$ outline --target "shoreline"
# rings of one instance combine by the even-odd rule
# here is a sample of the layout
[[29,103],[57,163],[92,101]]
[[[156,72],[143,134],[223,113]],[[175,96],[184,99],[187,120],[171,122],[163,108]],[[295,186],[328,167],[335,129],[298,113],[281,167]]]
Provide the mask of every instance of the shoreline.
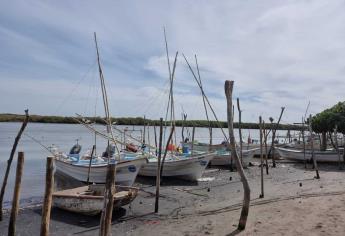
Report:
[[[112,229],[113,235],[135,235],[146,236],[154,234],[161,235],[184,235],[188,236],[204,234],[217,235],[235,235],[241,208],[243,194],[242,185],[237,172],[231,172],[226,169],[208,168],[203,177],[198,183],[192,183],[175,179],[164,179],[161,189],[160,205],[159,214],[153,214],[154,204],[154,180],[150,178],[139,177],[135,185],[141,189],[138,196],[131,205],[123,207],[113,215],[113,224]],[[332,211],[338,216],[336,222],[341,222],[345,220],[345,205],[339,205],[345,201],[345,173],[335,165],[319,164],[321,179],[314,179],[315,173],[311,168],[311,164],[306,171],[303,163],[279,163],[277,168],[270,168],[269,176],[265,174],[265,198],[260,199],[260,168],[255,165],[245,170],[251,189],[251,203],[247,225],[247,229],[238,234],[243,235],[267,235],[271,234],[282,235],[310,234],[323,235],[322,231],[331,232],[335,235],[343,233],[345,224],[339,223],[336,228],[331,222],[332,216],[328,215],[327,210]],[[51,235],[93,235],[98,233],[99,216],[93,217],[79,215],[53,208],[51,220]],[[17,231],[22,235],[35,235],[39,233],[41,208],[37,207],[25,208],[19,212],[17,223]],[[0,232],[7,232],[8,214],[0,224]],[[303,224],[298,224],[298,220],[303,220]],[[319,217],[325,217],[324,221]]]

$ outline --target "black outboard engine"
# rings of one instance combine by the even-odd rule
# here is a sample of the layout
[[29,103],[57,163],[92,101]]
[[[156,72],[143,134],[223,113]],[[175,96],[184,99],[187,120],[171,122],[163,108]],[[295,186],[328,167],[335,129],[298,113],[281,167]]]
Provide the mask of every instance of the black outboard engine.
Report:
[[105,152],[102,153],[102,157],[104,157],[111,158],[115,153],[115,145],[110,145],[106,148]]
[[75,154],[79,154],[81,150],[82,146],[81,148],[81,145],[77,144],[75,144],[71,149],[69,154],[73,154],[71,155]]

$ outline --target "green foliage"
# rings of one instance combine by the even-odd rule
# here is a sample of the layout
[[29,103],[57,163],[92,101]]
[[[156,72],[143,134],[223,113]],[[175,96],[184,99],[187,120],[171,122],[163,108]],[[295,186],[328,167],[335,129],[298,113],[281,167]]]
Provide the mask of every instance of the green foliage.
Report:
[[337,125],[337,128],[338,132],[345,133],[345,102],[339,102],[339,103],[330,108],[327,109],[319,113],[312,117],[311,123],[312,127],[312,130],[317,133],[328,132],[333,132],[334,129]]
[[[146,119],[145,121],[143,117],[125,117],[123,118],[111,118],[112,123],[116,122],[116,125],[145,125],[143,124],[154,126],[152,125],[160,126],[160,120],[154,120]],[[74,124],[78,123],[74,117],[48,116],[30,115],[29,122],[46,123],[61,123]],[[176,120],[176,126],[182,126],[184,122],[184,127],[193,127],[191,126],[200,127],[208,127],[210,123],[206,120],[188,120],[184,121],[182,120]],[[20,122],[24,120],[25,115],[9,114],[0,114],[0,122]],[[284,125],[280,124],[278,129],[283,130],[300,130],[302,126],[292,125]],[[259,129],[259,125],[256,123],[242,123],[241,125],[242,129]],[[211,127],[216,128],[227,128],[227,122],[222,122],[210,121]],[[91,122],[95,122],[99,124],[105,124],[105,118],[99,117],[84,117]],[[267,123],[265,127],[269,129],[276,123]],[[233,127],[238,128],[238,123],[235,122]],[[170,125],[169,121],[166,125]]]

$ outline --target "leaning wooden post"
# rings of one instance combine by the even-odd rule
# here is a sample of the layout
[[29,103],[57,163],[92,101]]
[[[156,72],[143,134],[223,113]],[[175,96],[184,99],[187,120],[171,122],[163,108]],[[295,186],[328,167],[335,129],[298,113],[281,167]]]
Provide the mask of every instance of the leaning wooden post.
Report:
[[264,121],[263,123],[263,136],[264,140],[265,154],[265,158],[266,172],[267,176],[269,174],[268,165],[268,157],[267,142],[267,138],[269,133],[266,128],[265,123]]
[[107,170],[106,181],[104,196],[104,203],[101,218],[99,235],[102,236],[107,236],[111,234],[111,224],[113,208],[114,203],[115,185],[115,172],[116,164],[111,163],[113,164],[108,164]]
[[305,124],[304,119],[302,116],[302,137],[303,145],[303,149],[304,163],[305,169],[307,168],[306,153],[305,137],[304,128],[304,122]]
[[311,120],[312,116],[310,114],[309,119],[309,129],[311,140],[311,146],[312,158],[314,166],[316,173],[316,179],[320,179],[317,163],[317,162],[314,152],[314,137],[311,126]]
[[24,153],[19,151],[18,155],[18,159],[16,173],[16,180],[15,185],[12,202],[12,206],[10,219],[9,223],[8,234],[9,236],[13,236],[16,235],[16,219],[18,214],[18,210],[20,197],[21,179],[23,171],[24,159]]
[[264,185],[263,168],[263,163],[264,165],[263,156],[263,132],[262,127],[263,129],[262,125],[263,126],[262,118],[260,115],[259,119],[260,135],[260,160],[261,166],[260,164],[261,172],[261,193],[259,197],[262,198],[264,197]]
[[242,142],[243,144],[242,140],[242,136],[241,123],[241,114],[242,112],[240,108],[239,98],[237,98],[237,105],[239,116],[239,126],[238,124],[239,131],[240,147],[240,159],[243,166],[243,159]]
[[194,149],[194,145],[195,131],[195,125],[193,125],[192,132],[192,140],[191,151],[191,155],[193,155]]
[[49,230],[50,218],[51,210],[52,198],[54,182],[54,164],[53,166],[54,157],[47,157],[46,170],[46,175],[45,192],[43,205],[42,210],[42,216],[41,223],[40,236],[48,236],[49,234]]
[[6,172],[5,173],[3,182],[0,195],[0,221],[2,221],[3,215],[3,200],[6,188],[8,178],[12,161],[13,161],[14,155],[16,151],[16,149],[22,134],[29,120],[29,117],[28,110],[25,110],[25,115],[26,115],[21,127],[15,139],[11,152],[10,156],[7,162]]
[[211,149],[212,143],[213,139],[212,141],[213,136],[212,138],[213,134],[213,132],[212,127],[209,127],[209,132],[210,136],[209,143]]
[[338,157],[338,164],[340,170],[341,168],[341,161],[340,154],[338,146],[337,130],[337,126],[336,124],[334,130],[335,140],[335,144]]
[[161,172],[160,174],[161,164],[162,144],[163,128],[163,118],[160,118],[160,128],[159,141],[158,158],[156,180],[156,188],[155,205],[155,213],[158,213],[159,207],[159,203],[160,185],[160,180]]
[[96,146],[97,145],[93,145],[90,157],[89,165],[88,169],[87,182],[86,180],[87,184],[91,183],[89,182],[91,169],[92,161],[93,157]]
[[227,100],[227,110],[228,126],[230,142],[231,151],[231,155],[234,159],[236,164],[237,170],[241,178],[244,190],[244,196],[242,209],[238,227],[238,230],[244,230],[246,226],[247,219],[249,211],[250,197],[250,190],[248,182],[238,155],[237,153],[235,140],[233,127],[233,123],[232,100],[232,95],[233,85],[234,81],[226,81],[225,84],[225,92]]
[[271,166],[275,168],[276,166],[274,151],[275,151],[274,148],[274,143],[276,132],[278,128],[280,122],[284,111],[285,109],[285,107],[281,107],[281,112],[279,118],[273,131],[272,132],[272,142],[271,146],[272,152],[272,159],[273,165]]

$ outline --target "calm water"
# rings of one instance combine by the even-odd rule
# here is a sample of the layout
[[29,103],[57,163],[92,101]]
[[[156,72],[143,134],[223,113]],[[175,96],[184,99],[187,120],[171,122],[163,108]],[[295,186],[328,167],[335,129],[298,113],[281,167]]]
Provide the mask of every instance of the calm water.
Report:
[[[68,152],[70,148],[74,145],[77,138],[82,147],[82,153],[91,148],[94,143],[94,134],[81,125],[73,124],[51,124],[29,123],[24,133],[29,135],[40,141],[43,145],[48,146],[52,144],[56,145],[63,151]],[[23,135],[17,148],[17,151],[23,151],[25,155],[24,173],[22,178],[21,199],[38,199],[42,197],[44,192],[45,176],[45,168],[46,158],[50,153],[37,143],[27,136]],[[22,123],[0,123],[0,183],[2,183],[7,161],[16,135]],[[13,192],[17,154],[16,153],[12,166],[5,196],[5,201],[11,201]],[[204,142],[208,142],[209,136],[207,128],[196,128],[195,139]],[[144,127],[136,126],[117,126],[121,129],[126,127],[130,130],[134,129],[135,131],[130,131],[134,137],[139,138]],[[220,129],[213,129],[213,143],[219,143],[224,140]],[[250,132],[251,138],[258,139],[258,130],[243,130],[243,139],[246,140]],[[99,137],[97,139],[97,148],[98,152],[104,151],[106,144],[106,140]],[[154,129],[151,127],[146,133],[146,140],[149,140],[152,145],[154,144]],[[176,127],[176,137],[178,143],[181,139],[181,127]],[[279,135],[285,135],[287,131],[280,131]],[[97,126],[98,130],[106,130],[101,126]],[[236,137],[238,141],[238,131],[236,130]],[[157,126],[157,134],[160,133]],[[189,128],[190,134],[192,129]],[[167,132],[166,137],[169,137]]]

